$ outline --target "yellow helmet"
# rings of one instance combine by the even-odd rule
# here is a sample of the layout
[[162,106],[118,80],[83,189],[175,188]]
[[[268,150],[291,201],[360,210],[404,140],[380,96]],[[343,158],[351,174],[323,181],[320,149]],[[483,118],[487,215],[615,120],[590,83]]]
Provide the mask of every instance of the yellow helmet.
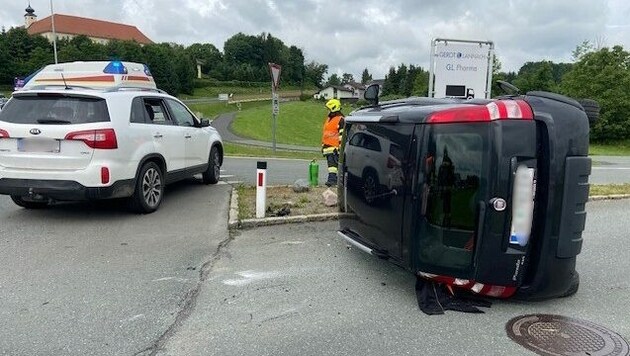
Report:
[[327,101],[325,105],[329,111],[330,110],[332,112],[336,112],[341,110],[341,102],[337,99],[331,99]]

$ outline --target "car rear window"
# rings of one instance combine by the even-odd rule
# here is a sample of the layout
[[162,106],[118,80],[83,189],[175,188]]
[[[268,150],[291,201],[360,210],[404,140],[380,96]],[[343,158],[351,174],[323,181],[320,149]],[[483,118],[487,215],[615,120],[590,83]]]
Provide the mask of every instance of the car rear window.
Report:
[[95,97],[51,94],[39,94],[35,95],[26,95],[14,96],[3,108],[0,112],[0,121],[21,124],[77,124],[103,122],[108,122],[110,119],[105,99]]

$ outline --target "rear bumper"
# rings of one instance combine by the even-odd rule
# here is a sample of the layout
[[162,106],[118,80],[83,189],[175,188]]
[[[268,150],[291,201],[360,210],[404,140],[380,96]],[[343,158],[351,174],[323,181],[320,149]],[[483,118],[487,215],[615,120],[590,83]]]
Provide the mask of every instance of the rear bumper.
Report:
[[29,196],[39,199],[48,199],[68,201],[95,200],[128,197],[132,195],[134,191],[135,182],[133,179],[117,181],[110,186],[106,187],[86,187],[75,181],[63,180],[43,180],[3,178],[0,181],[0,194],[8,195]]

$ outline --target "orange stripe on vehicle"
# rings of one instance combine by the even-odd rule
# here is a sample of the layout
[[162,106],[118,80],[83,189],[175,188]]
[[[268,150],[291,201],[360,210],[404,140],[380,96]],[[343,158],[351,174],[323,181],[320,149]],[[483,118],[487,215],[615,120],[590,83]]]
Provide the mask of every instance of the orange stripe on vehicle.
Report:
[[125,79],[128,80],[132,80],[145,81],[149,81],[149,78],[145,76],[129,76]]

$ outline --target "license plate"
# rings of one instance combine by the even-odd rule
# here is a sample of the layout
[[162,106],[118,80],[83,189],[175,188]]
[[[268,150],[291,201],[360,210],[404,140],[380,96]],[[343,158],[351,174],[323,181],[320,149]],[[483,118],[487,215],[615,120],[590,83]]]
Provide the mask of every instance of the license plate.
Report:
[[534,169],[521,164],[517,169],[515,177],[512,201],[512,222],[510,238],[510,244],[516,244],[522,246],[526,246],[530,237],[532,225],[534,204],[535,183],[534,178]]
[[19,152],[41,152],[56,153],[60,152],[60,140],[50,139],[31,139],[24,138],[20,139],[17,139],[17,147]]

